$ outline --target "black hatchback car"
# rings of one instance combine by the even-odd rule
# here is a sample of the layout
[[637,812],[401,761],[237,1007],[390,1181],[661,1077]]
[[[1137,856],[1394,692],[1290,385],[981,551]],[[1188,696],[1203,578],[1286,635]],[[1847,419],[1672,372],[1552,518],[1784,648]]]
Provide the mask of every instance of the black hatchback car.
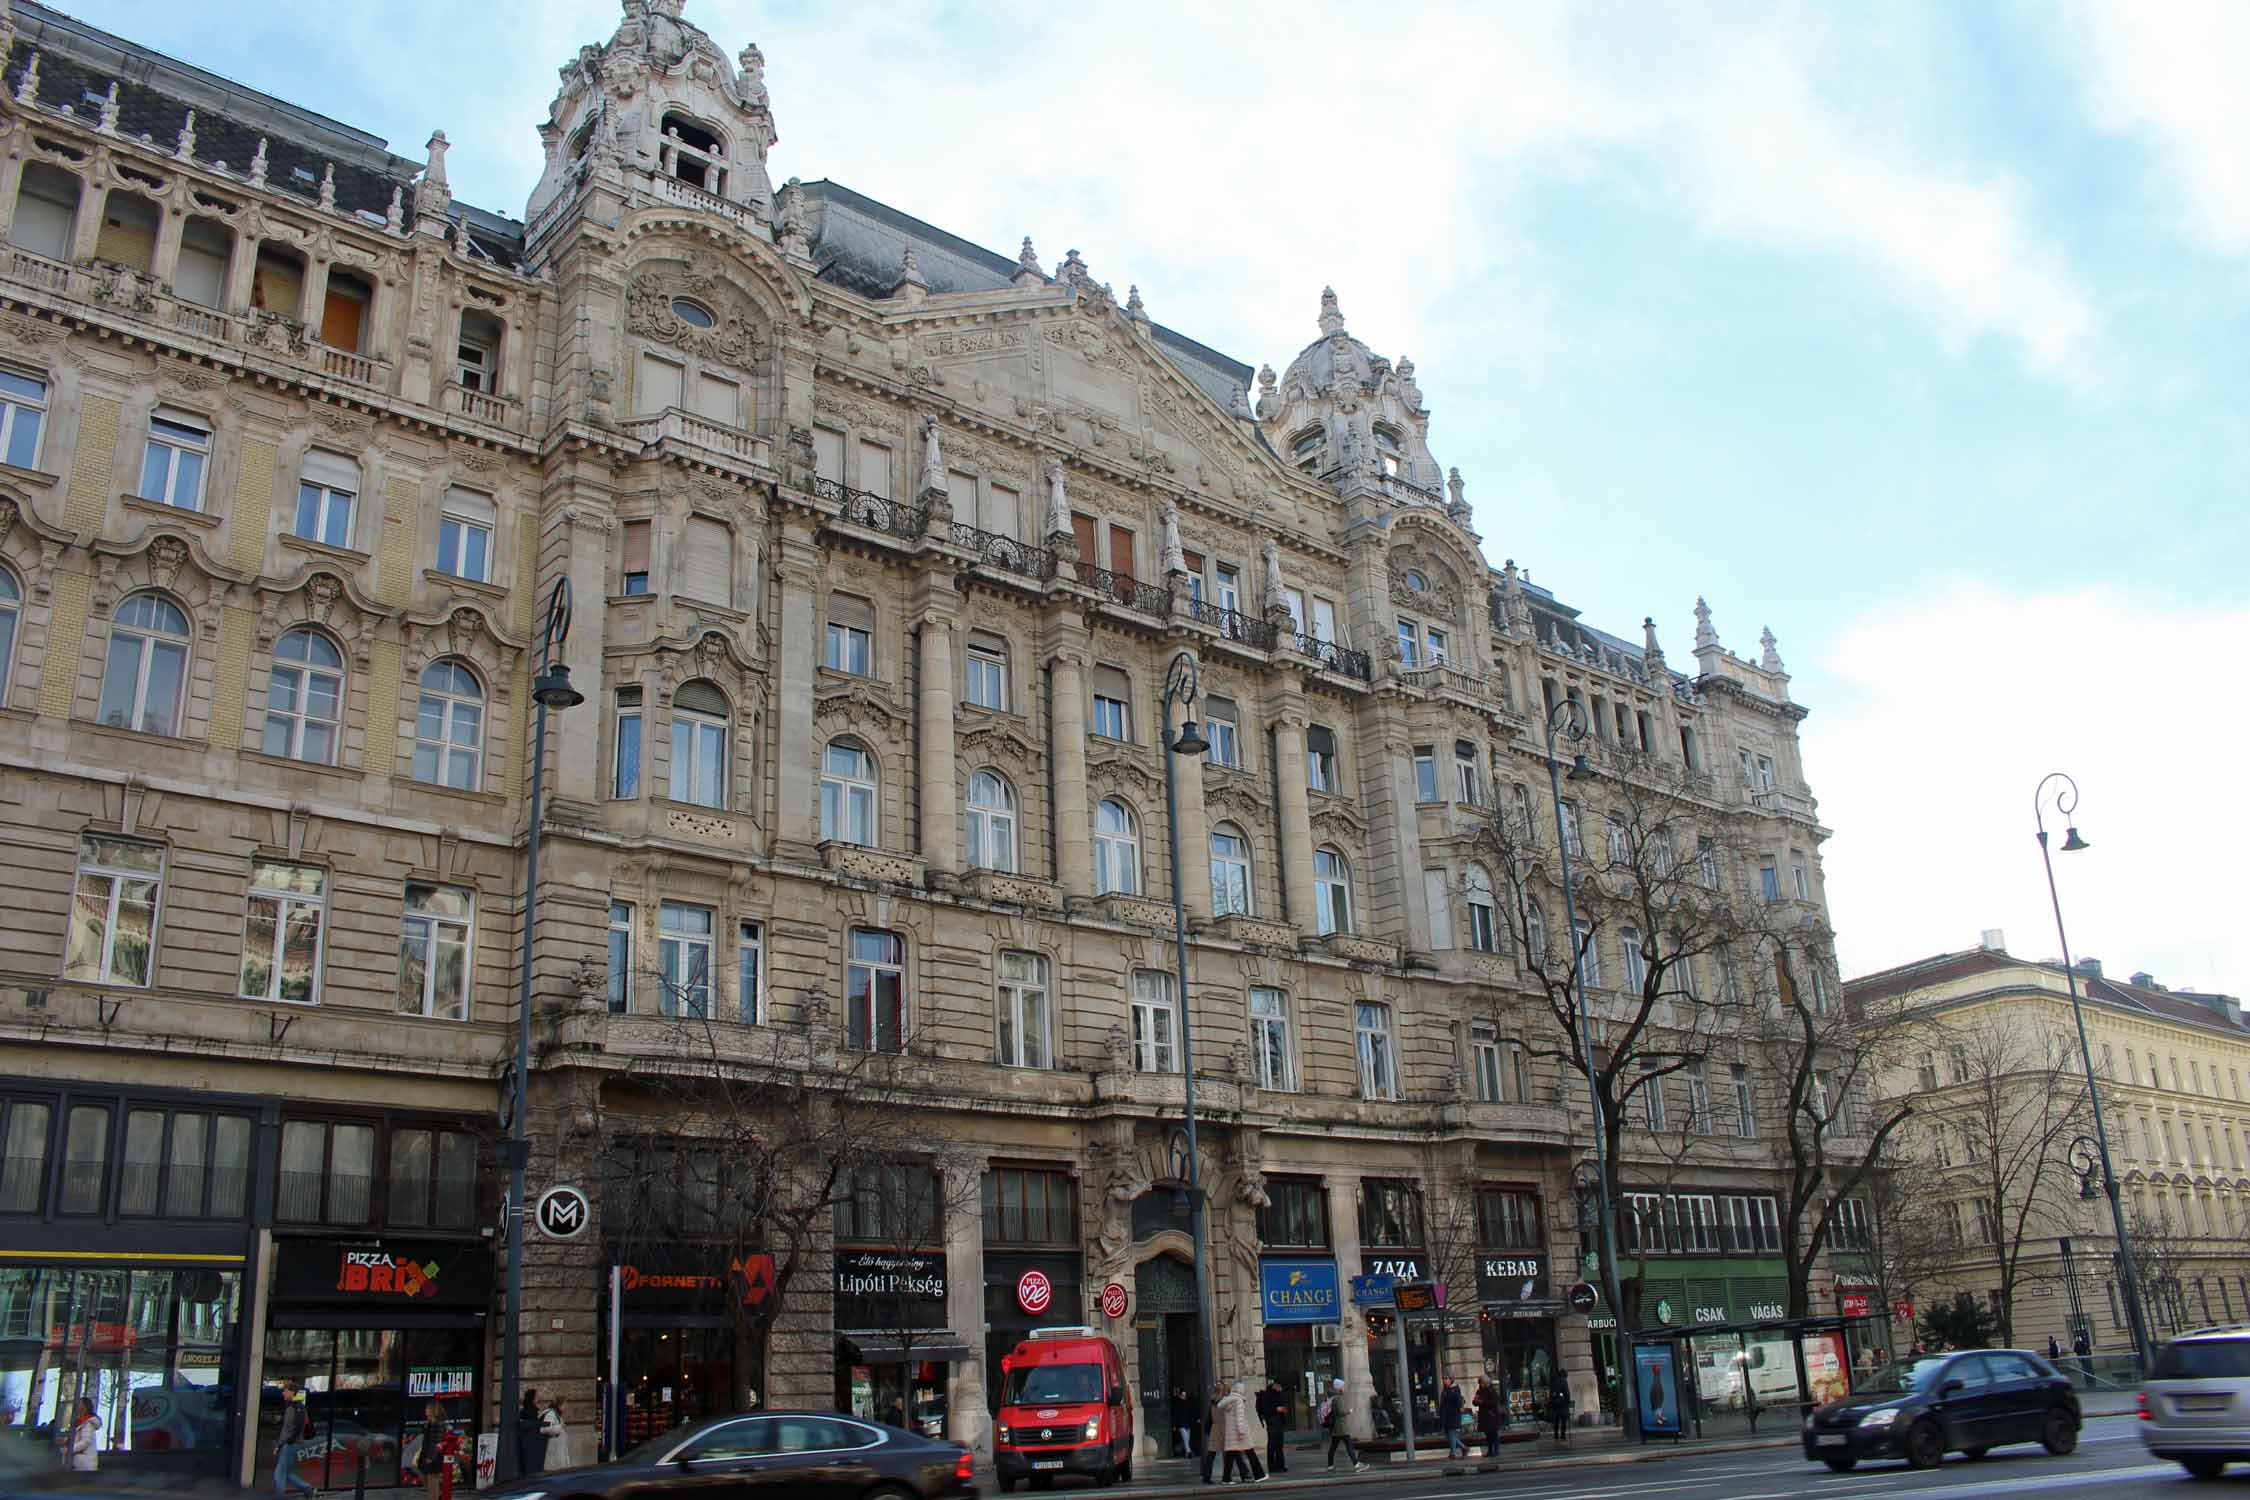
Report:
[[1901,1457],[1916,1468],[1934,1467],[1951,1450],[1980,1459],[1991,1447],[2036,1441],[2056,1456],[2073,1452],[2082,1418],[2078,1400],[2068,1380],[2037,1354],[2019,1350],[1975,1350],[1898,1360],[1864,1377],[1851,1397],[1820,1406],[1806,1420],[1802,1434],[1805,1457],[1845,1471],[1863,1459]]
[[716,1418],[676,1428],[631,1450],[610,1463],[542,1473],[485,1492],[485,1500],[743,1500],[769,1496],[776,1500],[969,1500],[977,1494],[971,1478],[971,1455],[963,1446],[836,1413],[769,1411]]

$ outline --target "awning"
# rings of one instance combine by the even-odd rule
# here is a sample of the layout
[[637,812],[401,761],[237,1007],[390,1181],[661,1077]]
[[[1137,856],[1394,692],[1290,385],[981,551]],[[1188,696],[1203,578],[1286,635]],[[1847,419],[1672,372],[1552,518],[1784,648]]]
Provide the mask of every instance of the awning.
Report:
[[910,1334],[850,1331],[839,1335],[853,1362],[864,1364],[915,1362],[947,1363],[965,1361],[973,1357],[970,1345],[951,1330],[933,1330],[926,1334],[917,1332]]

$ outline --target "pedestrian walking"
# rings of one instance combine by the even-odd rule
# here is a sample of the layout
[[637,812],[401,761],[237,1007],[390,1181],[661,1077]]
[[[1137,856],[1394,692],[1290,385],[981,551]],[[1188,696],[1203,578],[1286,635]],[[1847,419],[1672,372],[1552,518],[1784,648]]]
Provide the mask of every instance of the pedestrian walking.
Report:
[[1567,1379],[1559,1369],[1554,1372],[1549,1393],[1549,1413],[1555,1441],[1566,1444],[1570,1439],[1572,1399]]
[[298,1474],[298,1448],[305,1438],[308,1425],[308,1414],[302,1393],[285,1383],[281,1389],[282,1407],[273,1475],[273,1487],[276,1500],[285,1500],[290,1493],[318,1493],[317,1488]]
[[2090,1389],[2092,1384],[2090,1339],[2082,1326],[2073,1337],[2072,1349],[2080,1369],[2081,1383]]
[[1174,1442],[1174,1456],[1184,1458],[1195,1456],[1197,1451],[1195,1405],[1185,1387],[1175,1387],[1172,1393],[1170,1411]]
[[2048,1358],[2051,1363],[2059,1361],[2062,1355],[2062,1348],[2059,1341],[2054,1335],[2050,1334],[2047,1340],[2047,1350]]
[[1456,1381],[1449,1375],[1443,1379],[1438,1405],[1439,1424],[1447,1440],[1449,1458],[1459,1459],[1465,1455],[1466,1447],[1463,1432],[1463,1422],[1465,1399]]
[[1290,1425],[1290,1397],[1277,1379],[1271,1380],[1257,1398],[1257,1413],[1266,1430],[1267,1438],[1267,1466],[1270,1473],[1287,1473],[1284,1444]]
[[1348,1431],[1348,1417],[1345,1409],[1346,1383],[1341,1377],[1331,1381],[1331,1393],[1322,1403],[1316,1415],[1317,1422],[1328,1434],[1327,1469],[1334,1470],[1337,1450],[1341,1446],[1354,1473],[1367,1467],[1360,1459],[1356,1442]]
[[424,1426],[415,1467],[424,1489],[426,1500],[447,1500],[450,1488],[448,1471],[449,1460],[443,1451],[444,1440],[450,1430],[450,1421],[441,1401],[433,1398],[426,1403],[423,1414]]
[[75,1403],[71,1420],[58,1436],[58,1453],[65,1471],[72,1475],[96,1473],[99,1467],[100,1425],[92,1400],[81,1396]]
[[1501,1414],[1502,1396],[1487,1377],[1480,1377],[1478,1388],[1473,1399],[1474,1420],[1485,1446],[1487,1457],[1497,1457],[1502,1420]]
[[533,1475],[542,1471],[544,1464],[545,1440],[540,1431],[540,1410],[535,1389],[526,1389],[517,1415],[514,1433],[519,1477]]
[[558,1402],[551,1400],[542,1407],[539,1416],[539,1433],[543,1440],[543,1468],[550,1470],[569,1468],[568,1447],[568,1431]]
[[1246,1482],[1263,1482],[1267,1476],[1257,1454],[1254,1414],[1250,1400],[1229,1382],[1220,1382],[1216,1422],[1225,1456],[1224,1482],[1235,1482],[1238,1474]]

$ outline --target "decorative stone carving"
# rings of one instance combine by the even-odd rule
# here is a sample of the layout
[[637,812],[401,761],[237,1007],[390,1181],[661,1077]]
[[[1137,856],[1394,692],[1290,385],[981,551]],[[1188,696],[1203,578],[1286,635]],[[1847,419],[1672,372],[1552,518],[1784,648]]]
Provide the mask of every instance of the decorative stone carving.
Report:
[[[627,288],[627,331],[700,357],[744,368],[754,362],[764,341],[760,329],[738,307],[728,306],[742,295],[712,265],[699,260],[682,269],[648,269],[634,275]],[[696,326],[676,314],[672,304],[683,297],[721,305],[710,307],[716,323],[708,328]]]
[[1269,609],[1281,603],[1286,596],[1281,564],[1280,550],[1276,541],[1270,535],[1261,542],[1261,550],[1264,572],[1265,593]]
[[1760,668],[1767,672],[1777,674],[1784,672],[1784,664],[1778,653],[1776,636],[1769,627],[1762,630],[1760,639],[1761,649]]
[[174,587],[178,575],[189,559],[189,550],[185,542],[174,536],[160,535],[151,542],[147,552],[150,580],[156,587],[169,591]]
[[1712,612],[1703,596],[1698,596],[1694,611],[1696,621],[1695,650],[1699,653],[1720,648],[1720,641],[1712,622]]
[[1075,544],[1071,518],[1071,506],[1064,487],[1064,468],[1060,461],[1050,459],[1045,467],[1048,496],[1046,525],[1048,538],[1059,548],[1068,544],[1075,557]]

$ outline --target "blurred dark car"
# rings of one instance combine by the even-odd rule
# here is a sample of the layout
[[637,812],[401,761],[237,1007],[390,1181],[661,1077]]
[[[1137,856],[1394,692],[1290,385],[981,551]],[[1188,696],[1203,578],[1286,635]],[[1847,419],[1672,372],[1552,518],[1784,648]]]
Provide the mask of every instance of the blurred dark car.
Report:
[[546,1472],[482,1492],[486,1500],[641,1500],[768,1496],[776,1500],[964,1500],[977,1494],[971,1479],[971,1456],[965,1447],[878,1423],[832,1413],[767,1411],[714,1418],[676,1428],[631,1450],[610,1463]]
[[2037,1441],[2055,1456],[2073,1452],[2082,1418],[2077,1397],[2068,1380],[2039,1355],[2020,1350],[1973,1350],[1894,1361],[1862,1379],[1852,1396],[1818,1407],[1804,1422],[1804,1456],[1842,1472],[1865,1458],[1900,1457],[1916,1468],[1935,1467],[1950,1450],[1980,1459],[1991,1447]]

